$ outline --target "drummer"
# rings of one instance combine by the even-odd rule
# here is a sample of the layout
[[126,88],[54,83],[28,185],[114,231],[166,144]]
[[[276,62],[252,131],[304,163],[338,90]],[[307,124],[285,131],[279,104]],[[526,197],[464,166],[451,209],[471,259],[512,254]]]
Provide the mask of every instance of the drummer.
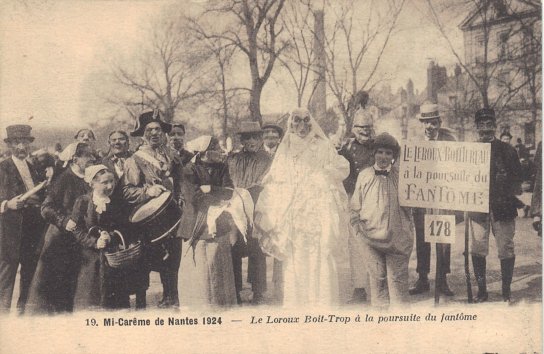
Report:
[[[157,110],[142,113],[137,120],[135,129],[129,134],[134,137],[143,137],[143,143],[132,156],[127,159],[124,166],[125,170],[123,178],[123,196],[130,203],[134,205],[140,205],[155,197],[159,196],[163,191],[171,191],[177,201],[180,197],[178,181],[181,169],[178,165],[178,160],[173,158],[171,151],[166,145],[166,134],[170,132],[172,128],[171,124],[161,121],[161,113]],[[178,272],[181,256],[181,242],[174,231],[172,237],[167,238],[162,245],[164,249],[157,247],[149,247],[147,257],[149,270],[159,271],[163,288],[163,296],[158,306],[162,308],[175,307],[179,306],[179,302],[177,284]],[[147,287],[149,280],[149,272],[147,272]]]

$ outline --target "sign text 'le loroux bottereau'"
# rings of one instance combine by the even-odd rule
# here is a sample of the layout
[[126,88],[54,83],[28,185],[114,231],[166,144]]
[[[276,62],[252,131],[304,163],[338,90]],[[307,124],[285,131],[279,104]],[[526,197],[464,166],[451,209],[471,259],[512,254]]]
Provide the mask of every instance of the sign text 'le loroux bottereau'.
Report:
[[490,144],[479,143],[434,141],[403,141],[400,157],[399,200],[401,205],[411,207],[433,208],[464,211],[482,212],[488,213],[489,204]]

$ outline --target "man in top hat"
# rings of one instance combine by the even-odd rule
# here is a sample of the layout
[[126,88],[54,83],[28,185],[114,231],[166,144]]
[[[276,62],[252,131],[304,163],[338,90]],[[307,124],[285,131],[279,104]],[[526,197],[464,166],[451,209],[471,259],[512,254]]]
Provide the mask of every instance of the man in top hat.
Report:
[[267,122],[262,125],[263,142],[263,146],[264,150],[272,156],[274,155],[283,135],[283,129],[275,123],[271,122]]
[[[235,187],[247,189],[250,193],[255,204],[262,189],[261,183],[264,176],[268,170],[272,161],[271,157],[263,148],[262,130],[258,122],[248,121],[243,121],[238,133],[243,146],[242,150],[230,156],[228,160],[229,173]],[[267,290],[266,275],[266,257],[261,250],[257,240],[250,235],[247,236],[248,269],[248,282],[252,284],[253,298],[253,303],[260,303],[263,299],[263,294]],[[241,267],[244,250],[243,243],[239,240],[232,249],[234,271],[235,275],[235,283],[238,302],[241,302],[240,295],[242,288],[242,271]]]
[[[169,191],[173,193],[175,200],[180,200],[179,185],[179,177],[180,173],[179,162],[171,154],[166,145],[166,134],[170,132],[172,128],[171,124],[162,121],[159,110],[142,113],[137,120],[135,129],[130,134],[134,137],[143,137],[143,143],[134,154],[125,161],[123,181],[123,196],[131,204],[140,205],[158,196],[165,191]],[[159,270],[163,287],[163,297],[158,307],[174,307],[179,306],[178,289],[178,273],[181,257],[181,241],[174,230],[169,238],[163,243],[165,250],[165,254],[154,254],[161,250],[157,247],[152,248],[149,253],[153,254],[150,265],[154,270]],[[146,306],[140,303],[140,307]],[[164,261],[159,260],[164,257]]]
[[478,142],[491,144],[489,200],[489,213],[469,213],[473,229],[471,247],[471,252],[474,272],[478,285],[478,293],[474,302],[484,302],[488,300],[488,294],[486,284],[486,258],[489,246],[489,235],[492,230],[496,242],[501,266],[502,288],[502,297],[505,302],[510,302],[511,298],[510,286],[512,281],[515,259],[514,245],[515,221],[517,214],[515,203],[515,195],[521,194],[521,166],[515,149],[509,144],[503,142],[495,137],[496,122],[494,109],[482,108],[475,113],[475,123],[479,138]]
[[179,159],[182,165],[187,164],[191,160],[194,155],[188,151],[184,147],[184,143],[186,131],[184,125],[180,123],[172,124],[172,129],[168,135],[169,145],[174,153]]
[[[410,295],[419,294],[430,290],[428,275],[430,271],[430,262],[431,248],[430,243],[425,242],[425,235],[424,222],[425,214],[451,214],[454,212],[449,211],[420,208],[414,208],[414,219],[416,234],[416,247],[418,280],[409,290]],[[424,128],[424,137],[426,141],[456,141],[456,139],[448,130],[441,127],[442,121],[439,112],[439,108],[437,104],[427,102],[420,106],[420,114],[419,119]],[[437,274],[436,285],[438,291],[447,296],[454,296],[448,285],[446,276],[450,271],[450,257],[451,249],[449,244],[436,243],[438,270],[439,268],[442,274]]]
[[11,150],[11,157],[0,163],[0,312],[8,312],[10,308],[16,275],[19,264],[21,264],[20,277],[20,294],[17,306],[19,313],[23,312],[27,300],[30,284],[35,271],[38,259],[37,247],[43,232],[45,224],[40,214],[40,205],[43,199],[40,194],[35,194],[27,199],[21,199],[22,195],[36,186],[39,182],[38,175],[33,166],[26,161],[29,153],[29,147],[34,139],[31,135],[31,127],[27,125],[12,125],[7,127],[7,137],[5,141]]
[[[350,138],[339,150],[339,154],[343,156],[349,161],[350,167],[350,174],[343,182],[345,190],[350,198],[353,194],[359,172],[368,167],[374,165],[374,156],[373,117],[370,111],[361,108],[355,112],[354,117],[352,131],[354,138]],[[367,283],[367,273],[364,261],[364,244],[362,239],[356,236],[350,226],[350,234],[348,240],[350,256],[350,264],[352,283],[354,290],[350,303],[363,303],[367,301],[367,296],[365,286]]]

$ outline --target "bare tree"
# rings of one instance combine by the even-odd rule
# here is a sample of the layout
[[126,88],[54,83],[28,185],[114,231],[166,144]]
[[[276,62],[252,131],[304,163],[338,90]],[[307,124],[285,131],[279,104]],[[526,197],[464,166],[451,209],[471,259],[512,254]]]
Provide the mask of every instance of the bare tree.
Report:
[[295,86],[297,97],[297,106],[301,107],[304,106],[303,101],[308,88],[310,88],[309,98],[311,98],[316,85],[312,85],[311,75],[315,73],[315,65],[316,61],[314,43],[314,33],[313,26],[314,12],[309,1],[295,0],[291,0],[286,3],[285,9],[280,17],[288,42],[288,46],[278,58],[279,61],[288,74],[290,81]]
[[[461,25],[462,30],[476,32],[475,38],[477,42],[474,47],[475,53],[466,55],[465,60],[453,44],[447,30],[443,16],[451,10],[451,6],[444,7],[432,0],[427,0],[427,5],[433,22],[442,35],[459,64],[472,82],[472,89],[479,93],[483,107],[495,109],[500,117],[504,111],[512,109],[512,101],[518,98],[520,93],[530,82],[533,77],[540,76],[538,72],[532,76],[526,70],[528,65],[539,71],[539,65],[532,65],[535,57],[526,54],[527,45],[522,42],[517,45],[508,42],[510,38],[517,37],[519,28],[527,27],[526,17],[512,12],[511,3],[504,1],[478,0],[466,0],[456,5],[466,11],[473,13]],[[498,44],[494,46],[495,35],[499,24],[509,18],[518,20],[516,25],[498,34]],[[531,35],[531,40],[540,47],[540,40],[537,36]],[[540,53],[535,55],[540,58]]]
[[139,111],[146,108],[160,108],[165,114],[165,120],[171,121],[182,104],[187,104],[190,100],[210,92],[206,87],[206,74],[210,69],[209,59],[211,54],[195,49],[195,41],[184,27],[183,18],[166,14],[154,23],[150,35],[150,39],[143,44],[133,61],[118,61],[113,63],[111,70],[116,82],[124,89],[112,93],[108,99],[111,104],[118,105],[125,108],[131,116],[136,116]]
[[354,110],[354,101],[360,101],[366,94],[366,101],[368,97],[365,91],[370,91],[377,82],[375,76],[385,50],[396,27],[397,21],[404,5],[406,0],[370,1],[364,10],[359,9],[359,13],[365,13],[364,22],[357,20],[361,17],[355,12],[357,2],[349,0],[342,3],[339,7],[330,5],[326,12],[333,14],[334,22],[332,29],[325,39],[326,67],[327,82],[330,90],[337,100],[337,108],[345,120],[347,131],[351,129]]
[[[252,119],[262,122],[260,103],[262,91],[271,74],[278,57],[288,44],[280,42],[281,27],[277,29],[279,18],[286,0],[229,0],[227,1],[213,1],[208,4],[204,12],[196,18],[192,19],[192,28],[202,37],[213,40],[218,39],[234,46],[244,54],[248,61],[251,78],[251,87],[249,109]],[[221,24],[217,24],[217,18],[221,16]]]

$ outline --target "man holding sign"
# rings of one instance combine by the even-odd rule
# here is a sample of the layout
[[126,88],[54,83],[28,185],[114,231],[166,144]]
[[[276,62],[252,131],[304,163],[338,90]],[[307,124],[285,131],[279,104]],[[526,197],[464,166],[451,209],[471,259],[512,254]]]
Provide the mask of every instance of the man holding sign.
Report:
[[[414,208],[414,220],[416,232],[416,236],[417,272],[419,277],[415,284],[409,291],[410,295],[419,294],[430,290],[428,275],[430,271],[430,262],[431,248],[430,243],[425,242],[425,227],[424,222],[425,218],[425,214],[436,214],[436,210],[432,209],[418,208]],[[455,137],[448,130],[441,127],[441,119],[438,105],[427,102],[421,106],[419,119],[425,129],[425,141],[456,141]],[[442,274],[437,274],[436,285],[438,290],[445,295],[452,296],[455,294],[449,289],[446,278],[446,274],[450,273],[450,244],[437,243],[437,262],[440,263],[437,268],[441,270]]]
[[488,300],[488,296],[486,284],[486,257],[488,253],[490,231],[493,231],[496,240],[498,251],[498,256],[501,262],[502,290],[502,297],[505,302],[510,302],[510,287],[512,279],[515,260],[514,246],[515,220],[517,213],[515,205],[515,195],[521,194],[521,166],[515,149],[510,145],[501,141],[495,137],[496,123],[494,110],[483,108],[476,112],[475,117],[476,128],[479,136],[479,142],[491,144],[490,171],[489,207],[489,213],[470,213],[471,224],[473,228],[471,250],[473,266],[478,285],[478,294],[474,302],[484,302]]

